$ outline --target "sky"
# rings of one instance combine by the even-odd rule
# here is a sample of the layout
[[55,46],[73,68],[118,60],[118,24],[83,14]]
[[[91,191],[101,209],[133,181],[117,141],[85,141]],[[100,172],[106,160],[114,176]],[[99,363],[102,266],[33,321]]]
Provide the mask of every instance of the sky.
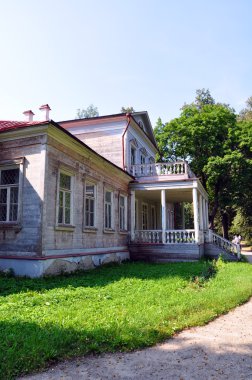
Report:
[[32,109],[35,114],[34,119],[39,121],[42,117],[38,107],[48,102],[52,110],[50,116],[55,121],[74,119],[78,108],[87,108],[91,103],[97,107],[100,115],[119,113],[122,106],[133,106],[136,111],[148,111],[153,127],[160,116],[164,123],[179,116],[181,105],[194,101],[196,89],[208,88],[216,101],[230,104],[238,113],[245,105],[246,99],[252,95],[252,0],[246,0],[89,0],[0,0],[0,120],[24,120],[23,111]]

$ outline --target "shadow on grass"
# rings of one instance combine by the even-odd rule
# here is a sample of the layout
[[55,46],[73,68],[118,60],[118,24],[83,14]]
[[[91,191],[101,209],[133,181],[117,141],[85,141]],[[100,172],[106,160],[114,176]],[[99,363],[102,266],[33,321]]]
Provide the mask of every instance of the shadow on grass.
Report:
[[212,264],[209,262],[201,261],[199,262],[176,263],[158,264],[154,264],[138,262],[132,262],[120,264],[112,264],[97,268],[95,270],[78,272],[73,274],[34,279],[13,277],[6,277],[0,276],[0,296],[5,296],[22,292],[33,291],[44,292],[42,291],[58,288],[62,288],[70,286],[75,288],[80,287],[102,287],[114,282],[120,281],[120,279],[131,278],[147,280],[150,280],[173,277],[178,277],[187,280],[195,276],[199,276],[203,271],[208,269]]
[[129,350],[153,344],[158,340],[163,339],[168,336],[156,330],[149,328],[140,329],[131,328],[126,332],[125,330],[121,331],[114,328],[92,328],[91,332],[83,329],[72,329],[60,327],[52,324],[47,324],[42,327],[35,323],[27,322],[17,321],[15,322],[0,322],[0,379],[13,379],[21,375],[43,368],[60,360],[89,353],[112,352],[118,350]]

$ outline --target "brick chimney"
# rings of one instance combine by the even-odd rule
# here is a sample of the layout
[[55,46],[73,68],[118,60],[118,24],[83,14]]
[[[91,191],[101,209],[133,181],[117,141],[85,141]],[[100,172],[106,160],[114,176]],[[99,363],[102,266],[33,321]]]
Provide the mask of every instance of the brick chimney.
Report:
[[38,109],[43,112],[44,115],[43,120],[47,121],[50,120],[49,117],[49,113],[51,109],[49,105],[47,104],[43,105]]
[[32,110],[26,110],[28,111],[24,111],[23,113],[25,116],[26,121],[28,122],[32,122],[33,120],[33,118],[34,114]]

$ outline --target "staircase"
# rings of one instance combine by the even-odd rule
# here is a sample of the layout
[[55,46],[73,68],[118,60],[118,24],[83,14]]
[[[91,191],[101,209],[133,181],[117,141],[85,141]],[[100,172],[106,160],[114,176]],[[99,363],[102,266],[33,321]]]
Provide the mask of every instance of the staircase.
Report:
[[205,243],[204,249],[204,253],[207,258],[216,259],[222,254],[227,259],[230,261],[238,261],[240,258],[240,246],[231,242],[217,234],[216,234],[211,231],[210,232],[208,242]]

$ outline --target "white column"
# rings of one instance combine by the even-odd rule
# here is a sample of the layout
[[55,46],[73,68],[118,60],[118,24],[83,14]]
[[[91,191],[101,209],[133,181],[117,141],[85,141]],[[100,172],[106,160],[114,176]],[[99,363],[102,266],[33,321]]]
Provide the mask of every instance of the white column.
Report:
[[166,194],[164,189],[162,190],[161,191],[161,204],[162,222],[162,243],[165,244],[166,242],[165,232],[166,230]]
[[199,194],[199,222],[200,230],[203,230],[204,229],[203,220],[203,198],[201,194]]
[[131,237],[131,241],[134,241],[135,235],[135,191],[132,190],[131,193],[130,203],[131,209],[131,221],[130,225]]
[[206,205],[205,203],[206,217],[206,228],[208,231],[209,227],[209,218],[208,209],[209,205],[208,207],[208,202],[206,199],[205,201]]
[[197,188],[193,188],[192,193],[193,191],[193,205],[194,217],[194,221],[195,239],[196,243],[198,243],[199,239],[199,220],[198,203],[198,199]]
[[185,229],[185,217],[184,206],[184,202],[181,203],[182,211],[182,229]]

